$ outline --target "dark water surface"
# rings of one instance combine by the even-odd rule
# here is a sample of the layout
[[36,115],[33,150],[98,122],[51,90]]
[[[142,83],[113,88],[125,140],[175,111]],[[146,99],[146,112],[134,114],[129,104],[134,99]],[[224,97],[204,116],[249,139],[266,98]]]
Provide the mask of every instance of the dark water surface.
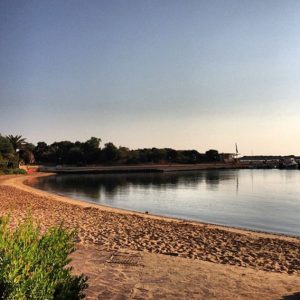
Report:
[[121,174],[59,175],[35,179],[29,184],[40,189],[61,194],[82,200],[106,205],[114,207],[161,215],[252,229],[300,236],[300,170],[211,170],[207,171],[169,173]]

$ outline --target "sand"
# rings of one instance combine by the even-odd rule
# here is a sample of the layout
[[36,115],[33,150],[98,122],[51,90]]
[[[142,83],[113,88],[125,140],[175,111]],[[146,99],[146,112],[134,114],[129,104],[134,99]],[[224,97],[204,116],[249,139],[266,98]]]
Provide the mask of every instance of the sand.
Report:
[[300,240],[296,238],[260,233],[193,222],[189,222],[126,211],[91,204],[37,190],[23,184],[24,179],[34,179],[41,174],[30,176],[0,177],[0,214],[10,213],[15,223],[27,216],[29,207],[34,218],[40,222],[43,228],[64,222],[64,226],[78,229],[78,250],[73,255],[74,272],[83,272],[90,277],[88,295],[89,299],[141,299],[233,299],[294,299],[300,298]]

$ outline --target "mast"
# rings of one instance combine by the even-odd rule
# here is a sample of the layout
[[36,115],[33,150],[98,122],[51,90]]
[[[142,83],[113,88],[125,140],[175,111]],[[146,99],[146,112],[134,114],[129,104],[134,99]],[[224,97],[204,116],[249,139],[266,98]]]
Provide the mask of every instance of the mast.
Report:
[[236,149],[235,157],[237,158],[239,154],[238,149],[237,143],[235,143],[235,151]]

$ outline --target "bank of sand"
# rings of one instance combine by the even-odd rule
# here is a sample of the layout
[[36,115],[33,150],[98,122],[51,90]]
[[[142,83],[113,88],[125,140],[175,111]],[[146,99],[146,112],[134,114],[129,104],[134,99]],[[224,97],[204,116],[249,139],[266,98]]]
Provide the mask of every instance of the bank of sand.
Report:
[[36,180],[37,176],[46,176],[40,174],[32,176],[2,177],[0,181],[0,214],[10,213],[14,223],[24,218],[30,208],[33,217],[41,223],[42,228],[60,224],[62,220],[67,228],[78,228],[78,249],[73,255],[74,272],[83,272],[89,276],[90,287],[87,294],[90,299],[142,299],[300,299],[300,240],[296,238],[268,234],[159,217],[115,209],[83,202],[37,190],[22,183],[27,179]]

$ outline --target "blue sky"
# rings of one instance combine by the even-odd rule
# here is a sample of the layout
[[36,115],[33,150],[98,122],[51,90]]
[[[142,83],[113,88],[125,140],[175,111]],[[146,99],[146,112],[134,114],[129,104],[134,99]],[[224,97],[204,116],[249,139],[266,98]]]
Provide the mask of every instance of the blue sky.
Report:
[[245,1],[241,0],[231,1],[154,1],[25,1],[1,0],[0,8],[0,134],[21,134],[33,142],[44,140],[50,143],[56,140],[84,140],[92,136],[101,137],[104,143],[109,141],[132,148],[143,147],[172,147],[178,149],[192,148],[203,151],[213,147],[222,151],[233,151],[235,141],[239,144],[240,152],[244,154],[300,154],[300,29],[300,1]]

